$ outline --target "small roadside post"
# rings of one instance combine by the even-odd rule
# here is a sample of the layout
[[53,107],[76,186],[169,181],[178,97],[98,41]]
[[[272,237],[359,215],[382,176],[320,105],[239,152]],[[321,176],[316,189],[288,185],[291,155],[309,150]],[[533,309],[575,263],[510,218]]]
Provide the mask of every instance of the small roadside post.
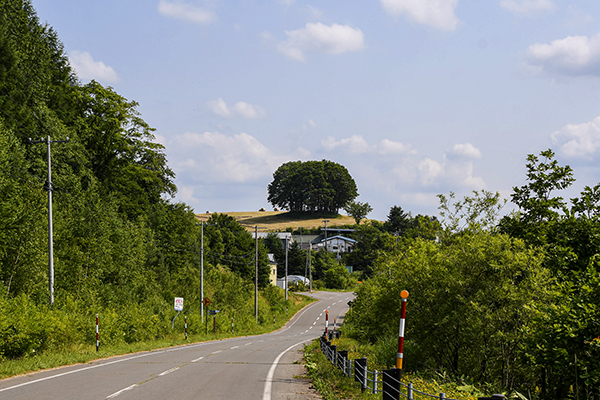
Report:
[[213,317],[213,334],[216,334],[216,315],[221,311],[219,310],[209,310],[209,315],[212,315]]
[[329,334],[328,333],[328,320],[329,312],[328,310],[324,311],[326,312],[325,329],[325,335]]
[[401,387],[401,383],[403,362],[403,348],[405,325],[406,305],[409,294],[407,290],[402,290],[400,296],[401,294],[401,311],[399,328],[398,349],[396,360],[395,378],[397,381],[394,386],[400,394]]
[[100,351],[99,350],[99,316],[100,315],[96,314],[96,352]]
[[175,317],[173,318],[172,323],[172,329],[174,329],[174,322],[175,320],[178,316],[181,310],[182,312],[183,308],[183,305],[184,299],[180,297],[175,297],[174,302],[174,310],[178,312],[177,313]]

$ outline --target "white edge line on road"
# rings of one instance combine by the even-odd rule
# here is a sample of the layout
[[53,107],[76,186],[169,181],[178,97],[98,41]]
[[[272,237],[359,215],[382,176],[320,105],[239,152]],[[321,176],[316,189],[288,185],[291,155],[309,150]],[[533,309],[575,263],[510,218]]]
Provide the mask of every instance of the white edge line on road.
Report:
[[212,342],[203,342],[194,345],[182,346],[178,347],[175,349],[155,351],[152,351],[134,356],[109,362],[94,365],[58,374],[39,379],[0,389],[0,392],[6,391],[52,379],[88,370],[106,366],[131,360],[135,359],[159,354],[183,349],[188,349],[196,347],[204,346]]
[[271,393],[274,373],[278,363],[282,356],[287,352],[293,348],[299,345],[310,341],[315,338],[311,338],[300,342],[293,345],[289,347],[283,351],[277,356],[268,372],[265,384],[263,395],[263,400],[271,400]]
[[110,395],[107,397],[106,398],[106,399],[110,399],[116,397],[122,393],[129,390],[133,389],[138,384],[135,384],[128,387]]

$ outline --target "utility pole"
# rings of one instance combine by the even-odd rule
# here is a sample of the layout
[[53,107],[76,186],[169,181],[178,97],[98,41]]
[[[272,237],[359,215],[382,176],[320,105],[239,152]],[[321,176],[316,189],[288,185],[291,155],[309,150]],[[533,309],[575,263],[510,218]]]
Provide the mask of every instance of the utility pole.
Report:
[[204,277],[203,279],[204,272],[203,274],[204,268],[204,227],[206,225],[215,226],[218,224],[205,224],[204,221],[201,221],[201,307],[201,320],[203,324],[204,322]]
[[[259,226],[255,226],[255,279],[255,317],[257,323],[258,321],[258,230]],[[263,227],[261,227],[261,229],[266,229]]]
[[311,259],[312,247],[312,243],[311,241],[309,248],[309,271],[310,279],[309,277],[310,292],[312,295],[312,270]]
[[325,238],[325,242],[327,239],[327,222],[328,224],[329,220],[323,220],[324,224]]
[[201,294],[200,298],[201,302],[200,309],[201,307],[201,323],[204,323],[204,281],[203,277],[204,263],[204,242],[203,238],[204,232],[204,221],[202,221],[201,224],[201,283]]
[[54,301],[54,274],[53,251],[53,231],[52,208],[52,196],[53,188],[51,176],[51,143],[65,143],[69,142],[69,139],[56,141],[52,141],[48,135],[46,140],[42,140],[34,141],[29,137],[29,144],[46,143],[47,145],[47,165],[48,175],[45,187],[48,191],[48,249],[49,281],[50,305],[53,305]]
[[258,321],[258,226],[255,226],[255,317],[257,323]]
[[288,253],[289,241],[287,235],[286,236],[285,256],[285,299],[287,302],[288,298]]

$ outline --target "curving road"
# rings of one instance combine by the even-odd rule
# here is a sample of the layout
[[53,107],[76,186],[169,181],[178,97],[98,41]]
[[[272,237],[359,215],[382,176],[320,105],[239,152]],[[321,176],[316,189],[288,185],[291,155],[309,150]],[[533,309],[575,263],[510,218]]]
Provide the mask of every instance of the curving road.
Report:
[[301,388],[293,378],[298,365],[293,363],[299,358],[298,350],[306,343],[322,334],[325,326],[325,310],[329,310],[329,328],[333,328],[333,317],[340,324],[348,308],[347,302],[355,296],[350,293],[316,292],[312,296],[320,301],[311,304],[303,309],[280,330],[268,334],[206,342],[123,356],[6,379],[0,381],[0,399],[22,400],[65,399],[116,399],[120,400],[135,399],[209,399],[213,400],[250,399],[298,399],[311,398],[300,393]]

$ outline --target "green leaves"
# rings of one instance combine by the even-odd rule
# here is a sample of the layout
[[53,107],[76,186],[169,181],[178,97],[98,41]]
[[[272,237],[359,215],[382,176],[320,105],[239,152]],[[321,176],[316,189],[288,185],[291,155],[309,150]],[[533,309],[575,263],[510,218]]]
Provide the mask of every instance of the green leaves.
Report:
[[354,218],[357,225],[359,224],[362,219],[366,218],[369,213],[373,211],[373,208],[366,202],[364,203],[352,201],[345,205],[344,209],[350,216]]
[[388,253],[377,261],[373,277],[359,287],[357,299],[348,318],[359,338],[373,342],[383,335],[397,335],[400,307],[400,290],[409,290],[406,329],[406,365],[416,369],[438,369],[451,372],[455,376],[463,376],[475,381],[492,383],[504,388],[510,382],[525,382],[532,377],[520,352],[528,338],[522,329],[533,324],[538,312],[535,305],[552,299],[552,280],[548,271],[542,265],[542,254],[507,236],[482,231],[462,233],[446,244],[419,239],[403,244],[396,253]]
[[558,218],[560,211],[566,212],[566,202],[559,196],[552,197],[553,191],[567,189],[575,181],[572,170],[568,165],[563,167],[558,165],[558,162],[554,158],[554,152],[549,149],[540,153],[543,160],[532,154],[527,156],[527,179],[528,183],[520,188],[516,187],[513,188],[512,201],[521,209],[523,218],[529,222],[534,222],[549,221]]
[[268,201],[274,206],[294,212],[323,212],[337,214],[338,210],[357,197],[358,193],[356,185],[346,168],[339,164],[326,160],[321,161],[310,161],[304,162],[296,161],[283,164],[273,173],[273,180],[268,186]]

